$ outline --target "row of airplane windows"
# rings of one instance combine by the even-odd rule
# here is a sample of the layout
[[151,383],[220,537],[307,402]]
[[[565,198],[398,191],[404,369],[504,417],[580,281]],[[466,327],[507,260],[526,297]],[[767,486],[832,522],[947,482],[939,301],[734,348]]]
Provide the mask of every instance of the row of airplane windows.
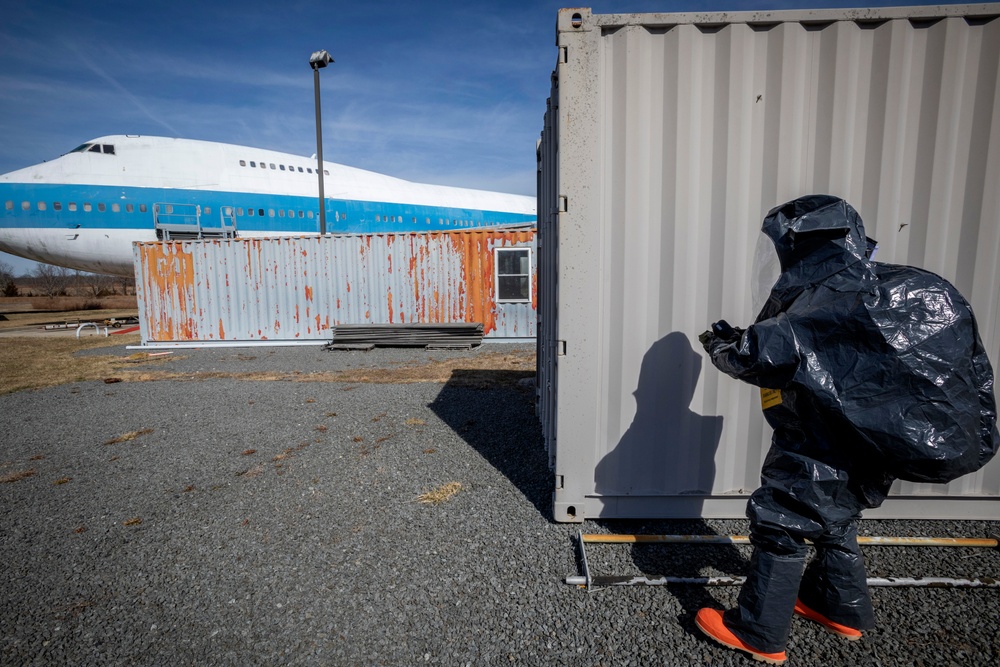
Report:
[[[88,212],[92,211],[94,207],[93,203],[87,202],[82,203],[82,210]],[[39,201],[36,205],[38,211],[45,211],[49,208],[46,202]],[[76,211],[80,208],[76,202],[69,202],[66,207],[68,211]],[[21,209],[28,212],[31,208],[31,201],[21,201]],[[52,202],[52,209],[56,211],[64,210],[62,202]],[[118,203],[112,203],[110,209],[113,212],[122,212],[122,206]],[[130,213],[135,211],[135,206],[131,203],[126,203],[124,209],[125,211]],[[108,210],[106,203],[97,203],[97,211],[104,212]],[[8,199],[5,204],[6,210],[10,211],[14,210],[14,202]],[[147,212],[147,204],[138,204],[138,210],[143,213]]]
[[[267,209],[266,213],[267,217],[293,217],[314,219],[315,213],[311,210],[307,211],[290,209]],[[265,217],[265,209],[260,209],[236,207],[235,211],[237,216]],[[474,221],[438,218],[439,225],[470,227],[474,225]],[[404,216],[392,216],[376,214],[375,222],[385,222],[400,223],[404,222]],[[335,221],[344,221],[348,219],[347,213],[334,212]],[[81,209],[76,202],[69,202],[66,207],[68,211],[77,211]],[[82,205],[82,211],[91,212],[94,208],[94,204],[85,201]],[[122,205],[116,202],[111,204],[110,211],[117,213],[122,211]],[[136,209],[134,204],[127,202],[124,206],[125,213],[133,213]],[[45,211],[49,208],[46,202],[38,201],[36,205],[38,211]],[[24,212],[31,210],[31,201],[21,201],[21,208]],[[63,211],[63,202],[52,202],[53,211]],[[5,204],[6,210],[11,211],[15,209],[15,201],[7,200]],[[107,212],[108,206],[104,203],[97,203],[98,212]],[[147,204],[142,203],[137,205],[140,213],[148,212]],[[202,214],[210,215],[212,211],[211,207],[202,207]],[[232,214],[233,209],[225,206],[223,212],[226,216]],[[173,213],[173,205],[167,204],[164,213]],[[412,224],[418,224],[417,218],[412,216]],[[431,224],[431,218],[427,217],[424,224]]]
[[[294,166],[281,164],[277,165],[274,163],[266,163],[262,161],[259,164],[255,161],[249,161],[249,167],[267,169],[275,170],[313,174],[314,170],[310,167],[304,168],[300,166],[296,167]],[[239,163],[241,167],[248,167],[248,161],[241,159]],[[324,168],[324,174],[329,176],[329,171]]]

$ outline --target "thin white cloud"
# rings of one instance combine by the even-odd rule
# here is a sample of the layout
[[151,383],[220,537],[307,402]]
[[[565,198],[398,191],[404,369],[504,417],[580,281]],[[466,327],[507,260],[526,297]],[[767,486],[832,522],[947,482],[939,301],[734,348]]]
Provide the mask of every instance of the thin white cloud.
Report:
[[92,61],[84,52],[73,44],[69,42],[66,46],[74,53],[77,60],[99,77],[108,83],[120,93],[141,112],[151,120],[165,128],[177,137],[181,134],[169,121],[154,112],[138,97],[131,92],[114,77]]

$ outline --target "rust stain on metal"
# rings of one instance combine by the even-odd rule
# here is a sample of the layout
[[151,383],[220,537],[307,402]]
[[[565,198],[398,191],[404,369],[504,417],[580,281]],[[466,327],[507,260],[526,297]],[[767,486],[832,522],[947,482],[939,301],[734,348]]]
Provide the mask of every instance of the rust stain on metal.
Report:
[[152,308],[146,308],[147,329],[151,340],[162,341],[191,339],[197,332],[197,328],[190,314],[195,311],[195,300],[194,259],[190,253],[184,252],[178,243],[140,245],[140,253],[146,266],[156,267],[154,271],[147,272],[144,277],[146,293],[152,296],[155,302]]
[[538,288],[537,281],[538,277],[537,275],[537,271],[533,271],[531,278],[531,306],[533,311],[537,311],[537,302]]
[[485,334],[532,335],[533,311],[537,309],[537,275],[532,270],[530,304],[497,304],[495,249],[533,245],[534,231],[472,230],[406,234],[376,234],[354,237],[241,239],[225,242],[188,241],[139,245],[146,295],[149,340],[257,340],[317,337],[337,323],[421,323],[482,322]]

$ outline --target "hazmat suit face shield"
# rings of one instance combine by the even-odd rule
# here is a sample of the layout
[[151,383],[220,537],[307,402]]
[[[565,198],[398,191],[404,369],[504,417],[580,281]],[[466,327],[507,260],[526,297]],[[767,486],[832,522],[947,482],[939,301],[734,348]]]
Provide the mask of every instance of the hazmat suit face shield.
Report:
[[780,261],[773,242],[767,235],[761,232],[758,236],[753,258],[751,281],[751,293],[753,312],[755,316],[760,313],[768,299],[771,291],[780,276],[781,270]]

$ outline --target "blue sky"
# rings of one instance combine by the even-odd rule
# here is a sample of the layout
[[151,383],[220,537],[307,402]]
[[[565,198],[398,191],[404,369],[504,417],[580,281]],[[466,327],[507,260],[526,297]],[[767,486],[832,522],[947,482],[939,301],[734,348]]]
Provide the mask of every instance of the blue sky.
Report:
[[[160,135],[235,143],[305,155],[315,154],[313,81],[307,58],[314,50],[327,49],[337,61],[321,73],[325,159],[413,180],[533,195],[535,186],[534,157],[555,57],[554,28],[558,9],[575,3],[544,0],[423,0],[226,1],[156,0],[46,1],[0,0],[0,174],[53,158],[89,139],[108,134]],[[927,2],[823,2],[597,0],[577,3],[598,13],[707,11],[921,4]],[[0,259],[19,274],[32,270],[36,264],[0,252]]]

